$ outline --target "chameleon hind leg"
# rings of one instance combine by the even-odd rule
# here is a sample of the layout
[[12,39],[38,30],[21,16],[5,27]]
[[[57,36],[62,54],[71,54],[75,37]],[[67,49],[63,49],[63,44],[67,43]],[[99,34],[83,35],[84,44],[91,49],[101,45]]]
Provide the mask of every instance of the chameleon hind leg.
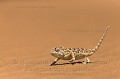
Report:
[[50,66],[55,65],[55,63],[59,60],[61,59],[57,58],[50,64]]
[[86,57],[85,56],[85,61],[83,61],[83,64],[91,63],[90,59]]

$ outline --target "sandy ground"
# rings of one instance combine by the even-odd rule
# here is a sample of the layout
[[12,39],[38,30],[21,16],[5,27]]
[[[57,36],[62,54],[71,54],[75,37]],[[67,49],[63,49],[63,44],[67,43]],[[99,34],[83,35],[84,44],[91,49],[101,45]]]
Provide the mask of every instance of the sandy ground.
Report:
[[[120,79],[120,39],[119,35],[120,31],[120,1],[118,0],[81,0],[0,0],[0,79],[57,79],[85,79],[108,79],[106,78],[113,79]],[[48,66],[55,58],[50,55],[50,52],[53,47],[57,47],[62,46],[67,47],[94,48],[97,43],[100,39],[105,29],[108,25],[111,26],[100,48],[93,56],[89,57],[92,63],[86,65],[79,63],[73,64],[75,65],[68,64],[67,65],[68,61],[61,61],[63,60],[58,61],[56,66]],[[81,61],[83,60],[78,60]]]

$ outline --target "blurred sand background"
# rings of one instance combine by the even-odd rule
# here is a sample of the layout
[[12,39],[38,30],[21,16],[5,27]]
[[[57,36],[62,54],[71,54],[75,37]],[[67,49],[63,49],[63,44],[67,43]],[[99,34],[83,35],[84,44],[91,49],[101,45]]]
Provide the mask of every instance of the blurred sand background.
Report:
[[[118,0],[81,0],[0,0],[0,79],[57,79],[95,79],[108,79],[106,78],[113,79],[120,79],[120,41],[119,43],[120,37],[119,38],[120,30],[120,1]],[[92,63],[86,65],[79,63],[74,64],[76,65],[66,64],[62,65],[62,63],[66,63],[69,61],[59,61],[57,66],[48,66],[55,58],[50,55],[50,52],[53,47],[60,47],[58,46],[81,48],[93,48],[98,42],[103,34],[105,29],[108,25],[111,26],[104,41],[99,49],[93,56],[89,57]]]

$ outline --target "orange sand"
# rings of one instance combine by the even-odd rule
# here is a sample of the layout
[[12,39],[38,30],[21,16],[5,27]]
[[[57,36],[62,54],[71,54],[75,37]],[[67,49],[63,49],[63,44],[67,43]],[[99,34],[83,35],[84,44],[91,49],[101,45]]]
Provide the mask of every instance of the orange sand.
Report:
[[[0,79],[57,79],[95,79],[120,79],[120,39],[119,35],[120,31],[120,0],[91,0],[87,1],[77,0],[1,0],[0,3]],[[92,63],[86,65],[79,63],[74,64],[76,65],[66,64],[62,65],[62,63],[66,63],[69,61],[61,61],[63,60],[58,61],[56,66],[48,66],[55,58],[50,55],[50,52],[53,47],[57,47],[61,46],[68,47],[93,48],[97,43],[100,39],[105,29],[108,25],[111,26],[100,48],[93,56],[89,57]]]

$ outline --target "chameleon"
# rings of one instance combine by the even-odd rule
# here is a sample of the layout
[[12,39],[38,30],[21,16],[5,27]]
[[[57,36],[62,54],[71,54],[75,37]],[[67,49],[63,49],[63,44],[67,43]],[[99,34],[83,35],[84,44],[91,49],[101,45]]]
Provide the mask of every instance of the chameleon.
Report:
[[69,60],[70,63],[73,64],[75,60],[84,59],[85,59],[82,63],[84,64],[91,63],[90,59],[88,57],[94,54],[98,49],[101,45],[102,41],[103,43],[104,37],[105,37],[108,30],[109,26],[105,29],[105,31],[102,36],[102,37],[95,47],[93,49],[79,48],[68,48],[60,47],[56,47],[51,50],[51,55],[55,57],[56,58],[50,65],[50,66],[55,65],[56,62],[61,59],[62,60]]

